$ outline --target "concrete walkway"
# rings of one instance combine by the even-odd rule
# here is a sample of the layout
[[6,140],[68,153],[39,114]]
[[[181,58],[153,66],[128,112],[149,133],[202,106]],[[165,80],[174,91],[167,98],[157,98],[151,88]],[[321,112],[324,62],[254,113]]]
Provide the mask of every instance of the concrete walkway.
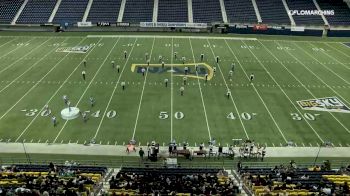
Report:
[[[121,145],[103,145],[95,144],[87,146],[88,145],[77,144],[73,143],[69,144],[56,144],[34,143],[6,143],[0,142],[0,153],[24,153],[24,146],[27,153],[36,154],[59,154],[82,155],[100,155],[123,156],[138,156],[138,152],[132,152],[128,154],[126,151],[126,147]],[[320,150],[319,157],[337,157],[341,158],[346,157],[350,157],[350,147],[321,147],[323,148],[315,147],[267,147],[266,152],[266,157],[315,157]],[[160,153],[166,155],[167,155],[168,147],[160,147]],[[223,147],[224,152],[228,150],[228,147]],[[146,151],[147,147],[142,145],[142,148]],[[193,147],[194,150],[198,150],[198,147]],[[234,152],[238,152],[238,148],[236,148]],[[136,148],[139,150],[139,147]]]

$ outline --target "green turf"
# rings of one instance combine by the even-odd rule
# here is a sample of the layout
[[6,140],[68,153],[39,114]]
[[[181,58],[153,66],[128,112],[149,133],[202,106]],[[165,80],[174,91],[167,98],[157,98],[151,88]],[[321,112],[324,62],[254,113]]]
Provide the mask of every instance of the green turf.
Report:
[[[324,141],[330,141],[336,146],[349,146],[350,122],[348,113],[333,113],[302,110],[295,102],[300,100],[336,96],[350,107],[350,48],[338,42],[328,43],[329,39],[313,39],[313,43],[297,38],[292,38],[299,41],[288,41],[288,37],[259,37],[258,41],[225,40],[212,38],[206,39],[173,37],[137,37],[91,38],[83,36],[24,36],[0,36],[0,141],[52,142],[61,143],[75,142],[84,143],[95,137],[98,143],[111,145],[127,143],[133,137],[142,144],[155,140],[167,144],[172,138],[179,142],[188,141],[191,146],[214,138],[221,144],[230,144],[233,138],[252,139],[259,143],[269,146],[280,146],[291,140],[299,146],[316,146]],[[175,50],[180,56],[186,56],[186,63],[200,63],[200,54],[205,53],[205,63],[217,69],[214,77],[206,83],[203,79],[189,78],[184,97],[180,96],[179,89],[182,84],[182,78],[173,73],[153,73],[151,69],[145,77],[131,70],[131,64],[145,64],[145,52],[151,54],[151,64],[158,63],[158,56],[163,55],[166,64],[181,64],[181,60],[173,57]],[[64,107],[62,95],[68,95],[73,105],[77,105],[83,111],[100,112],[99,117],[90,116],[87,124],[80,118],[67,122],[60,118],[60,112]],[[86,54],[80,54],[55,52],[57,48],[96,44]],[[53,115],[58,117],[58,126],[54,128],[49,117],[41,117],[40,112],[47,101]],[[229,80],[228,74],[232,61],[236,64],[233,80]],[[112,59],[121,66],[121,74],[111,67],[111,63]],[[96,104],[92,109],[88,101],[90,96],[96,97]],[[254,86],[249,84],[248,77],[251,73],[255,74]],[[165,89],[163,82],[166,77],[174,83]],[[116,118],[107,118],[108,111],[116,111]],[[83,82],[81,72],[84,68],[87,73],[87,80]],[[166,119],[159,119],[161,111],[170,116]],[[302,116],[302,120],[293,120],[292,113]],[[232,98],[226,98],[227,87],[232,91]],[[305,112],[316,118],[309,120],[303,117]],[[32,116],[25,116],[32,109],[39,110]],[[120,85],[122,81],[126,81],[126,90],[122,91]],[[215,56],[220,56],[220,64],[216,65]],[[81,63],[85,57],[87,61],[87,69]],[[128,58],[124,59],[123,51],[128,51]],[[226,118],[232,112],[235,119]],[[350,39],[340,39],[350,43]]]

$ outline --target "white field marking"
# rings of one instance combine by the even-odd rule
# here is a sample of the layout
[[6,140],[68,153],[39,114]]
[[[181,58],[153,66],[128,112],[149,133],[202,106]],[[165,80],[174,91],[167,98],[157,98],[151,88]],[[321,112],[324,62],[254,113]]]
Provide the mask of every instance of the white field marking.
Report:
[[[76,107],[77,107],[83,98],[85,94],[93,82],[95,78],[98,74],[102,67],[106,62],[107,61],[109,56],[112,54],[113,50],[118,43],[120,39],[119,37],[118,40],[114,43],[113,47],[112,47],[102,63],[101,64],[98,69],[95,73],[93,77],[90,81],[88,85],[85,89],[84,91],[77,102],[75,106]],[[65,120],[65,122],[57,135],[54,140],[53,143],[55,143],[58,138],[69,121],[68,119],[66,122]]]
[[[47,53],[43,56],[37,61],[26,70],[21,74],[10,82],[10,83],[0,90],[0,94],[2,92],[10,86],[13,82],[17,81],[17,79],[21,77],[26,73],[32,69],[34,67],[40,62],[44,59],[56,49],[57,47],[53,49]],[[67,37],[62,43],[68,39]]]
[[[238,37],[222,37],[204,36],[171,36],[157,35],[157,38],[175,38],[190,39],[188,38],[195,39],[222,39],[239,40],[257,40],[256,38]],[[87,37],[92,38],[110,38],[117,37],[134,38],[151,38],[156,37],[153,35],[87,35]]]
[[[207,128],[208,132],[209,140],[210,141],[212,140],[211,135],[210,127],[209,125],[206,109],[205,102],[204,102],[202,90],[200,81],[199,80],[198,73],[196,70],[197,81],[201,97],[203,109],[206,121]],[[194,51],[192,45],[191,40],[189,37],[189,41],[192,53],[193,59],[193,63],[196,63],[195,58]]]
[[[261,62],[253,52],[248,48],[248,49],[251,53],[257,60],[259,63],[270,77],[277,85],[281,91],[286,97],[298,112],[300,116],[301,114],[302,116],[302,114],[298,107],[296,107],[291,99],[282,88],[281,86],[271,74],[266,68],[264,64],[262,63]],[[319,139],[323,142],[323,139],[316,133],[318,132],[315,132]],[[308,125],[314,130],[311,125],[307,122]],[[265,47],[260,41],[259,42],[263,47]],[[242,42],[246,45],[246,44],[243,40]]]
[[280,39],[282,40],[268,39],[259,39],[261,38],[257,39],[260,41],[267,42],[277,41],[286,42],[297,42],[295,43],[302,42],[306,42],[321,43],[342,43],[344,42],[334,41],[324,41],[308,40],[286,40]]
[[[253,82],[252,85],[251,85],[261,101],[268,113],[270,117],[279,131],[286,143],[287,141],[287,140],[284,135],[282,131],[276,121],[266,104],[265,102],[258,91],[257,90]],[[243,71],[247,79],[249,79],[249,77],[242,65],[240,61],[229,45],[225,39],[225,42],[227,46],[231,52],[234,56],[239,65]]]
[[[138,121],[140,110],[142,103],[143,95],[145,87],[146,81],[147,81],[148,71],[149,67],[147,67],[145,77],[144,75],[145,79],[144,80],[142,89],[140,99],[137,113],[136,117],[135,124],[133,132],[132,139],[134,140],[135,135],[138,122]],[[150,60],[152,55],[153,50],[156,37],[154,35],[153,37],[153,41],[150,54],[149,56]]]
[[[314,59],[320,64],[335,75],[342,80],[348,84],[350,84],[349,82],[342,77],[340,76],[335,72],[331,69],[329,68],[321,62],[316,58],[312,56],[313,60]],[[349,70],[350,68],[346,66],[346,65],[335,58],[327,53],[328,52],[322,51],[320,51],[335,61],[339,63],[338,64],[342,65],[345,68]],[[311,45],[311,46],[316,47],[316,46],[310,43],[308,44]],[[305,50],[304,50],[306,54],[307,52],[308,56],[310,56],[308,52]]]
[[[324,44],[326,45],[333,49],[346,56],[350,58],[350,55],[347,54],[341,50],[336,48],[336,47],[331,46],[331,44],[327,43]],[[349,70],[349,67],[348,68]]]
[[[11,39],[8,41],[0,45],[0,47],[2,47],[7,44],[17,39],[16,37],[15,39]],[[5,55],[4,55],[0,57],[1,59],[3,56],[7,56]]]
[[[282,64],[285,69],[306,89],[306,91],[309,93],[315,98],[317,98],[301,81],[293,74],[287,69],[283,63],[279,63]],[[333,113],[329,112],[328,113],[345,129],[348,133],[350,133],[349,129],[335,117]],[[291,56],[298,61],[299,59],[292,54],[287,50],[285,51]],[[272,54],[267,48],[266,50],[277,59],[274,54]],[[324,81],[319,78],[322,82],[328,86]],[[301,61],[300,64],[302,64],[306,69],[306,67]],[[276,41],[277,45],[279,45],[279,46],[281,45],[277,42]],[[333,90],[333,89],[329,87],[332,90],[336,93],[337,92]],[[312,72],[315,76],[317,75]],[[325,143],[322,141],[321,139],[322,143]],[[346,101],[345,98],[344,101]],[[264,45],[263,46],[266,48]],[[339,96],[341,97],[340,94]],[[301,113],[300,114],[301,116]]]
[[[220,64],[217,63],[217,65],[219,72],[220,72],[226,87],[226,90],[230,90],[231,91],[229,88],[222,71],[221,68]],[[249,138],[249,136],[247,132],[244,124],[242,120],[241,115],[237,115],[243,128],[245,134],[247,138],[248,140]],[[238,109],[234,100],[233,99],[232,92],[230,98],[232,102],[237,113],[237,114],[241,114],[240,113]],[[216,62],[216,56],[211,46],[211,44],[207,38],[207,42],[215,60],[215,64]]]
[[[344,68],[349,69],[350,69],[350,67],[346,66],[345,63],[341,62],[337,59],[335,58],[331,55],[330,55],[325,51],[320,51],[325,54],[329,57],[337,62],[338,62],[338,64],[342,65]],[[328,44],[324,44],[331,48],[336,50],[341,53],[346,55],[348,57],[350,57],[350,56],[347,55],[341,51],[340,51],[337,49],[333,47]],[[316,47],[316,46],[310,43],[308,44],[314,47]],[[335,62],[334,64],[336,64]]]
[[38,86],[39,83],[56,68],[60,63],[61,62],[66,58],[69,53],[68,52],[66,56],[65,56],[52,67],[38,82],[38,83],[35,83],[21,98],[11,107],[0,117],[0,120],[2,120],[8,113],[9,112],[26,96],[27,95],[37,86]]
[[119,76],[112,92],[106,107],[100,121],[94,136],[93,138],[96,138],[98,134],[104,119],[106,115],[106,113],[110,105],[114,95],[117,88],[122,75],[126,66],[129,61],[131,54],[134,48],[135,44],[137,41],[137,39],[136,38],[131,49],[128,53],[129,54],[126,60]]
[[[306,42],[325,43],[338,43],[342,44],[344,42],[336,41],[324,41],[310,40],[306,41],[302,40],[279,40],[277,41],[292,42]],[[242,39],[242,37],[222,37],[204,36],[193,36],[190,38],[195,38],[200,37],[204,39]],[[0,38],[7,37],[16,38],[20,37],[21,38],[32,38],[30,37],[37,38],[49,38],[53,36],[10,36],[4,35],[6,36],[0,36]],[[129,38],[132,36],[136,38],[148,37],[151,35],[110,35],[114,37],[124,37]],[[103,35],[89,35],[85,36],[66,36],[64,37],[73,38],[79,38],[92,37],[94,36],[98,38],[102,36]],[[172,37],[176,38],[178,37],[183,38],[181,37],[187,38],[190,36],[161,36],[157,35],[157,37],[171,38]],[[275,40],[260,39],[258,40],[265,41],[273,41]],[[257,40],[257,38],[244,38],[247,39],[252,39]]]
[[[52,39],[51,37],[50,39],[48,39],[39,45],[37,46],[27,53],[20,58],[19,58],[15,61],[10,64],[6,67],[0,71],[0,75],[2,73],[13,66],[14,65],[19,61],[21,60],[33,52],[37,49],[39,48],[48,41]],[[20,47],[18,47],[16,48],[15,49],[10,51],[10,53],[14,51],[18,48]],[[32,41],[30,40],[26,42]],[[8,52],[6,55],[9,54]]]
[[[28,129],[40,114],[44,109],[46,104],[49,104],[52,99],[56,96],[59,91],[64,85],[68,80],[75,72],[80,66],[83,62],[84,61],[80,61],[80,62],[70,74],[62,83],[59,87],[46,103],[44,104],[40,110],[31,121],[25,128],[17,138],[15,141],[16,143],[20,138]],[[89,50],[85,57],[89,55],[96,47],[94,47],[90,50]],[[81,40],[79,44],[85,40],[87,38],[85,38]],[[102,39],[102,38],[97,42],[98,44]],[[67,53],[67,55],[69,54],[71,53]]]
[[172,37],[172,42],[171,59],[171,81],[170,79],[171,85],[171,89],[170,87],[171,95],[171,106],[170,117],[171,131],[170,129],[171,133],[171,140],[170,140],[172,143],[173,139],[173,60],[174,50],[173,43],[173,39]]
[[[0,59],[4,57],[13,52],[22,47],[23,46],[17,46],[17,47],[11,50],[7,53],[1,56],[0,55]],[[35,38],[31,39],[24,43],[27,43],[34,39]],[[13,41],[17,39],[18,38],[14,39]]]
[[[279,62],[284,68],[298,83],[304,87],[306,91],[316,98],[312,93],[292,72],[286,67],[284,63],[279,60],[264,44],[259,41],[259,42],[265,50]],[[309,122],[310,121],[306,120],[305,121],[313,131],[315,134],[320,140],[320,141],[324,142],[322,138],[321,138],[319,134],[312,126]],[[297,110],[300,116],[301,115],[302,117],[302,114],[298,107],[294,105],[294,104],[291,100],[291,102],[293,105]],[[277,45],[281,47],[281,45],[277,44]],[[287,49],[286,51],[289,53],[289,52]],[[288,99],[290,100],[289,97]]]
[[[290,53],[288,53],[292,56],[302,65],[311,73],[317,78],[325,85],[330,89],[336,94],[344,100],[342,101],[344,101],[349,104],[350,104],[350,102],[345,99],[330,86],[324,81],[316,74],[311,70],[301,61],[293,55]],[[317,61],[318,61],[318,60],[308,53],[302,48],[295,44],[298,47],[307,54],[309,54],[307,55],[313,58]]]

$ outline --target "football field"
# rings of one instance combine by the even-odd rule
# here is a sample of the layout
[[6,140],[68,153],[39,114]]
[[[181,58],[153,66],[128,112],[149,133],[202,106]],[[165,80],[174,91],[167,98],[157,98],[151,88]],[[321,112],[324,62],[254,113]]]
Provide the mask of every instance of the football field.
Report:
[[[350,47],[349,42],[323,41],[303,41],[263,39],[236,37],[206,37],[121,35],[105,36],[0,36],[0,142],[52,143],[87,143],[94,139],[97,143],[107,145],[122,145],[133,139],[142,145],[153,140],[166,145],[174,139],[178,144],[187,141],[191,147],[213,139],[225,146],[231,144],[233,139],[250,139],[267,146],[285,146],[287,142],[292,142],[297,146],[317,146],[327,141],[335,146],[350,146]],[[89,116],[85,123],[82,117],[67,121],[61,118],[61,111],[67,107],[63,99],[64,94],[68,97],[70,104]],[[52,115],[57,118],[57,126],[53,126]],[[94,97],[95,105],[91,106],[90,97]],[[82,71],[86,71],[86,81],[82,76]],[[250,83],[250,74],[254,74],[254,80]],[[125,81],[125,91],[120,85]],[[184,87],[183,96],[179,91]],[[219,55],[219,64],[215,61]],[[229,90],[232,96],[226,96]],[[184,72],[186,66],[189,73]],[[200,54],[204,54],[203,61]],[[232,77],[229,70],[233,70]]]

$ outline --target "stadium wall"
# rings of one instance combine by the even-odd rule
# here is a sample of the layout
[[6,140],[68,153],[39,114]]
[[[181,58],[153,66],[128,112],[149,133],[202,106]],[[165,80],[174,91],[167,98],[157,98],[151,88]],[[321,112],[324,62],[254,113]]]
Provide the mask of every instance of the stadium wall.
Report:
[[124,24],[124,23],[120,25],[110,24],[105,26],[103,25],[98,26],[94,25],[90,26],[80,26],[75,25],[73,26],[63,27],[59,24],[55,25],[51,24],[31,25],[0,25],[0,31],[12,31],[35,32],[53,32],[57,31],[80,32],[180,32],[203,33],[220,33],[251,34],[280,35],[307,36],[315,36],[322,37],[320,36],[337,37],[350,37],[350,28],[332,28],[329,30],[324,30],[324,27],[301,27],[279,26],[258,25],[250,24],[247,25],[243,24],[217,24],[209,25],[203,28],[191,27],[143,27],[138,24]]
[[350,37],[350,30],[329,30],[327,34],[329,38],[330,37]]
[[322,36],[324,30],[320,29],[311,29],[293,30],[293,29],[289,27],[275,26],[271,26],[273,27],[266,26],[266,28],[256,28],[255,26],[241,25],[233,25],[235,26],[230,26],[227,30],[228,33],[249,34],[256,34],[277,35],[287,35],[308,36]]

